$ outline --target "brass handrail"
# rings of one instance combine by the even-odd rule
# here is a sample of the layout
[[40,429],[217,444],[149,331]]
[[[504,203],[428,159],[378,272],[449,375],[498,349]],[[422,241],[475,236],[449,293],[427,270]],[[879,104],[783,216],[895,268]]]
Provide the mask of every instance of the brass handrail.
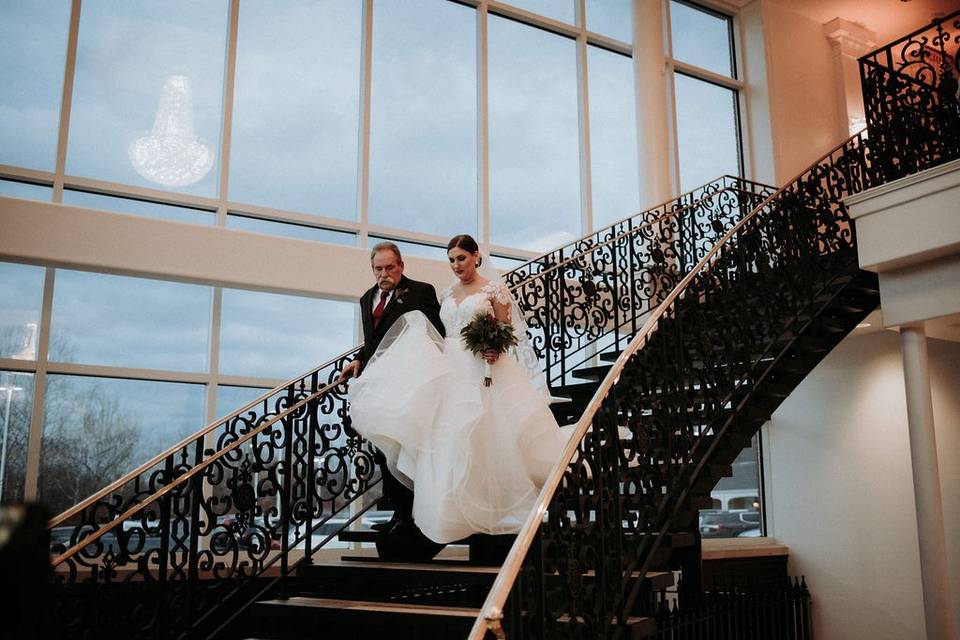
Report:
[[655,310],[620,355],[597,389],[577,423],[560,458],[551,471],[539,494],[536,502],[510,550],[491,588],[467,640],[482,640],[488,630],[498,638],[505,638],[501,623],[503,616],[503,608],[555,492],[582,439],[586,434],[608,393],[618,382],[625,366],[630,359],[646,342],[663,316],[698,274],[716,260],[737,232],[803,176],[855,139],[864,137],[860,131],[826,153],[763,201],[728,231],[678,284]]
[[291,413],[340,384],[334,382],[304,398],[289,407],[266,422],[253,429],[178,477],[172,482],[142,501],[129,508],[121,515],[113,519],[94,532],[75,544],[53,560],[52,566],[56,566],[69,559],[85,547],[91,544],[125,520],[165,495],[191,478],[227,453],[234,450],[249,440]]
[[227,415],[211,422],[197,432],[184,438],[180,441],[99,490],[95,493],[48,521],[48,528],[56,527],[114,490],[119,488],[137,476],[146,471],[183,447],[213,431],[218,427],[231,420],[273,395],[281,391],[290,385],[310,376],[360,348],[361,344],[329,361],[302,375],[297,376],[265,393],[249,403]]

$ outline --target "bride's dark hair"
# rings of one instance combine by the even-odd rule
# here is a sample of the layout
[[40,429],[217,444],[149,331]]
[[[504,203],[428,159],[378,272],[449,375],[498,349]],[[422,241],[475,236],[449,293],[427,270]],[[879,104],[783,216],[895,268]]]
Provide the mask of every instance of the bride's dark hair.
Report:
[[[448,253],[452,248],[460,248],[472,254],[480,252],[478,244],[473,237],[467,234],[461,234],[456,236],[455,236],[448,242],[447,249]],[[482,257],[478,257],[477,266],[482,265]]]

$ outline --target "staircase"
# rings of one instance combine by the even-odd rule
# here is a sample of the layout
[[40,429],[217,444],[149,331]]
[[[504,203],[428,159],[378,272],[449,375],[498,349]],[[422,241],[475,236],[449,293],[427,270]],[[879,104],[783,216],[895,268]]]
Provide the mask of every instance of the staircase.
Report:
[[[37,622],[44,637],[70,637],[207,638],[470,638],[643,637],[656,631],[654,590],[673,585],[675,569],[683,573],[680,597],[694,605],[700,595],[698,510],[709,505],[710,492],[763,423],[800,382],[880,301],[875,276],[858,269],[855,232],[846,213],[843,197],[960,156],[960,121],[951,34],[960,30],[960,11],[860,60],[871,134],[853,136],[779,190],[727,176],[556,250],[504,275],[524,313],[553,395],[564,400],[552,406],[560,423],[575,423],[575,433],[540,497],[540,505],[516,537],[475,536],[429,562],[384,562],[363,548],[331,553],[331,543],[377,543],[378,535],[361,527],[379,501],[379,475],[370,445],[352,430],[343,388],[333,382],[355,349],[284,385],[191,436],[51,521],[51,529],[69,531],[68,541],[54,546],[56,582],[51,586],[51,617]],[[948,36],[923,40],[943,65],[933,74],[916,72],[894,53],[929,32]]]

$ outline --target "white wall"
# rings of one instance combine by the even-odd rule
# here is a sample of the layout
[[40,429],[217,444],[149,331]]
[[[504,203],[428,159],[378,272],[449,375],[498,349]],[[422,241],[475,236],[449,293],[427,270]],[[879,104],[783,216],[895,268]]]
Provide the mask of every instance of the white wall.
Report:
[[809,19],[785,6],[768,0],[762,2],[762,17],[767,68],[766,78],[772,131],[776,181],[778,186],[786,183],[843,140],[837,132],[845,127],[845,123],[838,123],[839,103],[834,73],[835,65],[831,45],[824,33],[822,23]]
[[[886,331],[846,338],[787,399],[764,428],[766,505],[771,536],[790,547],[790,572],[805,575],[813,595],[814,636],[820,640],[908,640],[925,638],[917,532],[902,369],[898,333]],[[939,455],[953,595],[960,610],[960,421],[960,344],[931,339],[929,346]]]

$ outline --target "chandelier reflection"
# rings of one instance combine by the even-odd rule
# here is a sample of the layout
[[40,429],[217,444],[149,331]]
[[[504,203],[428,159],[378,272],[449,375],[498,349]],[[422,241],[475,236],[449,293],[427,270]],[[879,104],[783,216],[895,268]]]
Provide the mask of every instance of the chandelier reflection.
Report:
[[196,183],[208,174],[214,163],[214,155],[209,144],[194,134],[192,106],[192,93],[190,79],[183,75],[170,75],[164,82],[154,123],[152,129],[131,143],[128,150],[131,163],[139,175],[152,182],[168,187],[183,187]]

